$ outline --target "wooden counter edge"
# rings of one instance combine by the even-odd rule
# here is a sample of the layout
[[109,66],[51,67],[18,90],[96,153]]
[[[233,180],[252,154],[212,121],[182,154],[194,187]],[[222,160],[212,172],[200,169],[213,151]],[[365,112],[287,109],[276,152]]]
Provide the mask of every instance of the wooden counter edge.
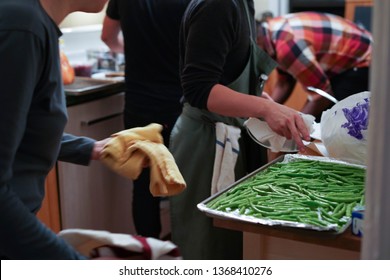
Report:
[[346,231],[341,234],[334,234],[327,232],[319,232],[311,230],[281,227],[275,227],[256,224],[248,223],[250,222],[228,220],[213,217],[213,226],[238,231],[255,233],[274,237],[287,239],[297,241],[331,247],[348,250],[360,252],[361,246],[361,238],[352,235],[350,228],[347,228]]

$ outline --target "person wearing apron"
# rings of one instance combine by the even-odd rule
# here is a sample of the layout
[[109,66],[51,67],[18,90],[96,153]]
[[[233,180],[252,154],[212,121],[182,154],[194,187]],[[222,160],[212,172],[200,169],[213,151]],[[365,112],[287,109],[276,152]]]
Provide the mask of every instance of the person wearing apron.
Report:
[[[297,131],[307,139],[308,135],[302,120],[295,111],[259,96],[262,91],[259,85],[260,74],[268,74],[277,64],[254,43],[253,0],[195,0],[190,3],[183,19],[181,34],[181,75],[185,101],[183,112],[177,121],[171,133],[170,149],[187,184],[187,189],[181,194],[171,198],[172,241],[178,245],[184,259],[242,259],[242,233],[214,227],[211,219],[197,209],[197,204],[210,196],[211,183],[214,163],[216,134],[215,123],[220,122],[241,128],[245,117],[263,117],[268,121],[265,115],[257,114],[257,107],[270,106],[268,112],[275,114],[275,120],[282,116],[285,123],[292,119],[303,123],[295,124]],[[249,142],[243,129],[242,132],[239,153],[235,167],[235,176],[236,180],[265,163],[265,158],[261,159],[257,148],[257,164],[249,164],[248,155],[254,154],[253,147],[244,144]],[[203,105],[195,95],[201,95],[207,92]],[[219,50],[224,61],[219,60]],[[215,70],[219,63],[219,72]],[[251,98],[245,100],[245,95]]]

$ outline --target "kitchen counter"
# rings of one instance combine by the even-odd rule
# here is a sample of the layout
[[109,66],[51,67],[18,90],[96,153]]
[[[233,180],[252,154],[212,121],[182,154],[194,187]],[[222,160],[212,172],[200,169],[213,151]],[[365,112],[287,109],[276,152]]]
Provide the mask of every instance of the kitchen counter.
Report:
[[116,94],[125,90],[125,82],[121,81],[99,80],[90,78],[80,77],[76,77],[74,83],[64,86],[65,93],[66,95],[67,107],[73,106],[107,97]]
[[329,247],[359,252],[361,247],[361,238],[356,236],[352,235],[350,227],[345,230],[342,234],[338,234],[326,232],[319,232],[311,230],[294,228],[259,225],[243,221],[239,221],[216,218],[214,218],[213,221],[214,226],[228,229],[254,233],[269,236],[286,239]]
[[[132,216],[132,181],[117,174],[98,161],[91,161],[88,166],[82,166],[60,161],[57,166],[59,197],[62,229],[75,228],[82,228],[107,231],[117,233],[135,234]],[[115,133],[124,129],[123,117],[124,103],[124,85],[122,81],[105,80],[77,77],[74,84],[65,86],[68,104],[68,122],[65,128],[65,133],[89,137],[93,139],[104,139]]]

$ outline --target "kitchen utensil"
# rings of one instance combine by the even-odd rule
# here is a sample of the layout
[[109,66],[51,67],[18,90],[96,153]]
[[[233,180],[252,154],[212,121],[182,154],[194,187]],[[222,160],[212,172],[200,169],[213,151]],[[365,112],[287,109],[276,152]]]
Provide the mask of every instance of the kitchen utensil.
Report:
[[337,102],[338,104],[338,100],[334,97],[326,92],[320,89],[310,86],[308,86],[307,89],[308,90],[312,92],[314,92],[322,96],[327,99],[336,104]]

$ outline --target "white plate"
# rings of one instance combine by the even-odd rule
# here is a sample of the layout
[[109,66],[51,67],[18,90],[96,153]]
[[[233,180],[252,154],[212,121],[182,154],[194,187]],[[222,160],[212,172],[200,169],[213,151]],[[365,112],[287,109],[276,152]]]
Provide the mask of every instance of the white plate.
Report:
[[[272,150],[275,149],[281,152],[298,152],[298,148],[296,142],[293,140],[289,140],[277,134],[271,130],[266,122],[255,118],[249,118],[244,124],[248,132],[248,133],[255,142],[264,147]],[[313,121],[312,127],[313,129],[310,135],[313,139],[321,140],[320,129],[320,125]],[[310,142],[304,141],[302,142],[306,145],[310,144]],[[272,139],[273,143],[268,139]]]
[[[280,152],[297,152],[298,148],[294,140],[289,140],[277,134],[270,129],[267,123],[256,118],[249,118],[244,124],[251,138],[258,144],[266,148]],[[273,143],[270,142],[269,138],[273,138]]]

